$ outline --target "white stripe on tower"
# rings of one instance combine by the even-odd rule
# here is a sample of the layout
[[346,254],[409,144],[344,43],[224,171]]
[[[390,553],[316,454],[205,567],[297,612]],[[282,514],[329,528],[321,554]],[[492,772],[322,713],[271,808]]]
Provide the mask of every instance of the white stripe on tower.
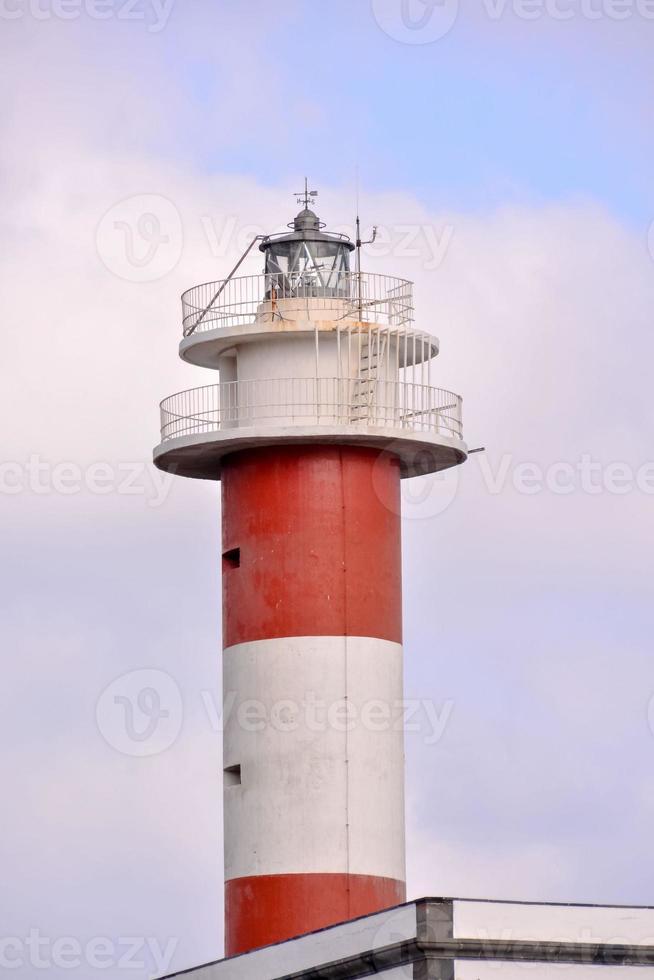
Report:
[[[327,897],[324,876],[332,875],[338,918],[346,919],[359,913],[348,904],[348,888],[364,885],[367,901],[384,900],[390,887],[392,904],[402,900],[404,877],[403,743],[399,705],[402,695],[402,651],[400,645],[367,637],[299,637],[256,641],[233,646],[224,652],[224,693],[230,709],[224,732],[224,759],[228,775],[240,766],[240,783],[234,780],[225,787],[225,875],[230,896],[244,889],[253,897],[241,927],[249,937],[260,913],[266,925],[297,930],[292,903],[280,895],[271,910],[261,894],[257,900],[257,881],[262,876],[284,876],[283,890],[297,888],[305,896],[315,891],[314,907]],[[288,876],[305,876],[305,881],[288,881]],[[303,920],[310,910],[303,904]],[[271,883],[263,884],[264,895]]]

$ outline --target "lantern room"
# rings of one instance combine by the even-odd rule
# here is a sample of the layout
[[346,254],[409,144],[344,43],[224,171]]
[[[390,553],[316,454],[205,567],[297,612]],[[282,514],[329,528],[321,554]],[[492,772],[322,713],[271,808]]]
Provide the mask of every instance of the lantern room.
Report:
[[329,296],[340,297],[349,295],[350,252],[356,247],[346,235],[323,232],[324,224],[309,207],[305,206],[289,225],[290,233],[266,237],[258,247],[265,255],[265,272],[268,282],[268,289],[284,296]]

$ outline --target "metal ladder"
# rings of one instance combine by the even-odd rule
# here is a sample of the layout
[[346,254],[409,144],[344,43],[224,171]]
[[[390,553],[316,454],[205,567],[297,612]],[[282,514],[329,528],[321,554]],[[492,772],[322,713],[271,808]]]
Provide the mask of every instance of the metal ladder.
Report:
[[385,356],[388,339],[386,333],[368,330],[367,334],[361,337],[358,361],[358,372],[353,384],[350,421],[374,420],[377,390],[379,381],[379,365]]

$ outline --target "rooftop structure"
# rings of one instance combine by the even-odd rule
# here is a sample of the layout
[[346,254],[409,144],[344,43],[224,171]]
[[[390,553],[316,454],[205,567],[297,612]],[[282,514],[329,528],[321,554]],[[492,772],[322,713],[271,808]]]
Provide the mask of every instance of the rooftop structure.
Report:
[[228,960],[208,964],[173,976],[190,980],[355,980],[373,976],[393,980],[517,980],[523,977],[538,980],[651,980],[654,975],[654,908],[495,902],[456,899],[425,898]]

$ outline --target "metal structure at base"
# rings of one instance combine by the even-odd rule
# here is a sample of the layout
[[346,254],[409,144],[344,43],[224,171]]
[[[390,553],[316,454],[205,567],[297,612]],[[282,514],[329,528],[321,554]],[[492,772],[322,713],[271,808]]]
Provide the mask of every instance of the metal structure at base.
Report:
[[358,980],[373,976],[391,980],[513,980],[524,977],[534,980],[551,980],[554,975],[576,980],[623,980],[628,968],[633,966],[633,980],[651,980],[654,975],[654,908],[500,902],[437,898],[426,898],[233,958],[215,962],[169,976],[200,980]]
[[182,359],[220,372],[220,383],[175,394],[161,403],[161,441],[153,453],[157,467],[182,476],[222,481],[223,691],[227,704],[223,760],[225,836],[226,955],[231,956],[402,903],[405,897],[404,789],[400,507],[400,479],[451,467],[465,461],[460,397],[432,383],[438,340],[414,328],[411,282],[349,270],[351,241],[328,233],[308,206],[296,217],[290,233],[264,239],[265,274],[198,286],[183,294]]

